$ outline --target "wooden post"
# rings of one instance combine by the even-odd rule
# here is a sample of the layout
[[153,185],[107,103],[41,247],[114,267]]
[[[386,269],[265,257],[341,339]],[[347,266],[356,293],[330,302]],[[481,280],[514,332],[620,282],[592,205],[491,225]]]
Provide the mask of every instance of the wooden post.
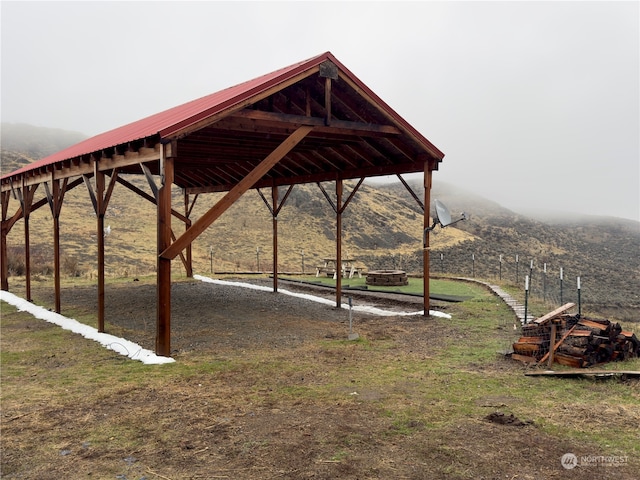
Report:
[[430,259],[429,248],[430,250],[429,239],[429,235],[430,219],[429,215],[430,211],[430,201],[432,181],[432,171],[430,161],[426,160],[424,166],[424,218],[423,222],[424,234],[423,257],[423,292],[424,316],[429,316],[430,308],[430,288],[429,281]]
[[272,220],[273,232],[272,236],[273,250],[273,291],[276,292],[278,291],[278,232],[277,217],[279,209],[278,202],[278,186],[274,185],[272,188]]
[[21,197],[21,204],[24,221],[25,262],[25,296],[28,301],[32,301],[31,288],[31,267],[30,252],[30,227],[29,222],[33,197],[37,186],[29,186],[25,185],[23,177],[23,185]]
[[342,179],[338,178],[336,181],[336,254],[336,307],[341,309],[342,283],[342,206],[343,184]]
[[60,225],[59,221],[60,211],[60,187],[59,180],[52,179],[53,201],[52,213],[53,217],[54,264],[55,305],[55,313],[61,313],[61,283],[60,260]]
[[0,288],[5,291],[9,291],[8,276],[8,249],[7,245],[8,225],[7,217],[9,198],[10,200],[10,192],[6,191],[1,193],[1,199],[2,203],[1,208],[2,212],[0,226]]
[[1,289],[7,291],[9,290],[8,275],[8,259],[7,236],[8,232],[6,226],[6,222],[2,220],[0,235],[0,246],[1,280]]
[[[156,343],[156,354],[162,356],[170,356],[171,352],[170,338],[171,318],[171,258],[162,258],[161,254],[171,245],[171,188],[174,176],[174,161],[173,157],[164,158],[167,146],[162,144],[161,161],[161,174],[163,181],[159,189],[157,203],[158,203],[157,242],[158,261],[157,268],[157,320]],[[176,148],[171,148],[173,156]]]
[[30,234],[29,215],[25,210],[24,223],[25,261],[25,296],[27,301],[32,301],[31,288],[31,271],[30,264],[31,266],[30,253]]
[[105,173],[98,169],[99,160],[92,158],[95,182],[95,192],[91,184],[90,179],[87,175],[83,175],[83,180],[87,188],[96,216],[97,261],[98,301],[98,332],[105,332],[105,237],[104,220],[109,200],[117,181],[118,172],[115,168],[112,172],[109,187],[106,189],[106,180]]
[[95,200],[96,202],[96,220],[97,256],[98,296],[98,332],[105,332],[105,245],[104,218],[106,209],[104,204],[105,178],[105,174],[98,169],[98,161],[94,161],[94,172],[96,188]]
[[549,350],[548,367],[551,368],[554,362],[555,349],[556,337],[557,327],[557,323],[555,319],[551,323],[551,329],[549,345]]

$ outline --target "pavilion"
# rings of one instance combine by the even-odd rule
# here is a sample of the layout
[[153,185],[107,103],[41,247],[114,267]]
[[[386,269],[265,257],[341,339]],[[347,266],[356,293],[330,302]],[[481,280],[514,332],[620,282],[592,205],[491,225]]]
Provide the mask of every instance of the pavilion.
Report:
[[[2,290],[9,290],[7,235],[17,221],[24,220],[25,237],[26,295],[30,301],[29,214],[39,208],[49,204],[53,218],[55,311],[60,313],[60,213],[66,192],[80,185],[85,185],[96,216],[98,281],[98,331],[104,331],[105,305],[104,216],[117,183],[157,205],[157,305],[156,354],[170,356],[171,316],[171,261],[177,257],[183,262],[188,275],[192,277],[191,244],[249,189],[271,189],[271,198],[263,197],[273,217],[274,292],[278,289],[277,260],[277,216],[295,184],[317,183],[336,213],[336,257],[339,265],[342,257],[342,214],[364,180],[373,176],[397,175],[424,211],[424,313],[429,313],[429,218],[432,175],[445,155],[391,108],[330,53],[326,53],[95,136],[1,177],[0,281]],[[191,215],[198,196],[213,192],[225,192],[220,200],[199,218],[192,220]],[[412,191],[401,175],[417,172],[424,173],[424,193],[422,198]],[[180,188],[185,200],[182,212],[172,206],[171,188]],[[148,180],[149,192],[140,189],[123,176],[141,174]],[[359,179],[352,191],[345,196],[343,180]],[[329,195],[320,182],[335,182],[335,196]],[[336,304],[341,305],[341,279],[338,275],[336,282]],[[183,230],[172,229],[172,219],[184,223]],[[11,198],[16,201],[15,212],[10,213]]]

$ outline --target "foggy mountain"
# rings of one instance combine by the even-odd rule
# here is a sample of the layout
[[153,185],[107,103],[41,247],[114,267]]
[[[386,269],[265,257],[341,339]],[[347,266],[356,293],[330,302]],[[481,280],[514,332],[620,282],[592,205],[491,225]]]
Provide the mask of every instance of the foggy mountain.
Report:
[[[37,160],[75,144],[88,137],[82,133],[23,124],[18,124],[2,122],[0,126],[0,147],[3,151],[2,160],[2,175],[14,170],[14,162],[21,163],[20,156],[24,160]],[[5,159],[5,152],[12,157]]]

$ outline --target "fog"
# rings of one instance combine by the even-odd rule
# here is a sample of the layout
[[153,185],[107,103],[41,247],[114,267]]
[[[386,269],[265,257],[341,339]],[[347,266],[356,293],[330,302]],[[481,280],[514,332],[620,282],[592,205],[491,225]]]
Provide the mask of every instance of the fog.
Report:
[[329,51],[446,155],[434,178],[471,190],[514,210],[546,209],[640,220],[640,101],[639,2],[105,2],[2,2],[0,9],[2,33],[1,113],[3,122],[21,122],[94,135],[316,55]]

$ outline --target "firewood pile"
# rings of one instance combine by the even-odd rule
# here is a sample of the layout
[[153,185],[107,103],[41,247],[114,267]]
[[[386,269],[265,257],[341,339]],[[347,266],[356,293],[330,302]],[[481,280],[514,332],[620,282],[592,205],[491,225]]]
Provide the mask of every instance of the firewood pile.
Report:
[[575,368],[582,368],[614,361],[620,361],[631,358],[640,357],[640,340],[633,332],[623,330],[619,324],[605,319],[593,319],[565,313],[575,304],[569,303],[521,327],[522,335],[513,346],[512,358],[523,362],[541,364],[548,362],[549,366],[555,363]]

